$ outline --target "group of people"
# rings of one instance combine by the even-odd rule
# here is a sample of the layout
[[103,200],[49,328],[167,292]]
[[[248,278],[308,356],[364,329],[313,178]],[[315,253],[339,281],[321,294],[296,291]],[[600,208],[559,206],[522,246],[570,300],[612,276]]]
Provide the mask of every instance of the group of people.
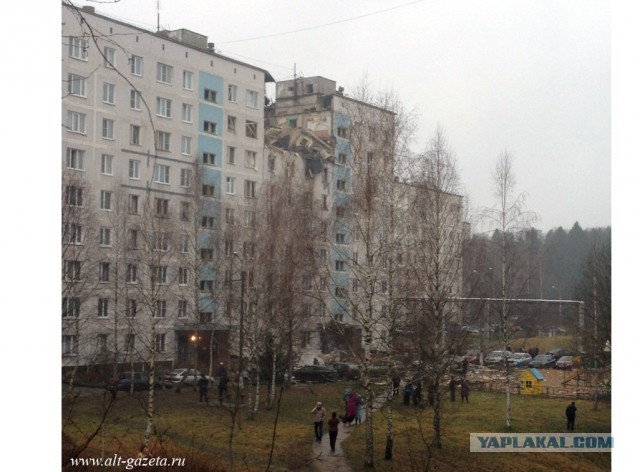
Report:
[[[343,395],[343,399],[345,406],[345,414],[339,417],[336,411],[331,413],[331,417],[327,422],[331,452],[335,452],[339,424],[342,422],[344,426],[356,425],[361,423],[364,402],[363,398],[350,388],[346,388]],[[323,405],[319,400],[311,411],[314,416],[314,432],[317,443],[321,443],[323,435],[324,423],[326,415],[326,410]]]
[[[229,381],[228,373],[226,368],[223,362],[220,362],[219,368],[217,370],[216,375],[219,379],[218,386],[219,401],[221,405],[222,404],[224,396],[227,390],[227,386]],[[201,376],[198,380],[199,402],[209,402],[208,395],[208,389],[210,381],[205,375],[206,374],[201,374]]]
[[459,383],[460,387],[461,402],[465,402],[469,403],[470,386],[465,377],[463,377],[459,380],[452,376],[449,382],[450,402],[456,402],[456,392],[457,386]]

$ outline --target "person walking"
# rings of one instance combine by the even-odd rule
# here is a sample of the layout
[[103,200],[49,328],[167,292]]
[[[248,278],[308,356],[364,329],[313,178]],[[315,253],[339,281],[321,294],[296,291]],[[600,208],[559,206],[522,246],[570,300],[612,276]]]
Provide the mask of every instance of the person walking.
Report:
[[205,373],[201,373],[201,377],[198,381],[199,393],[199,402],[203,402],[204,400],[208,405],[208,391],[209,379],[205,377]]
[[328,421],[328,428],[331,452],[335,452],[335,448],[338,432],[338,428],[340,421],[337,417],[337,414],[334,410],[331,417]]
[[219,396],[219,402],[221,406],[222,404],[224,395],[225,395],[227,388],[228,380],[229,382],[228,374],[223,362],[220,362],[220,364],[216,374],[219,378],[218,390]]
[[321,442],[323,434],[323,424],[326,412],[326,411],[321,402],[319,400],[315,406],[310,413],[314,414],[314,429],[316,440],[319,444]]
[[351,424],[355,419],[357,413],[357,409],[358,395],[354,390],[350,395],[348,400],[347,409],[347,415],[345,419],[347,426],[351,426]]
[[344,412],[345,410],[344,416],[342,416],[343,423],[346,425],[348,416],[348,403],[352,392],[350,388],[348,386],[344,391],[343,395],[344,407]]
[[408,382],[407,383],[404,388],[404,395],[403,399],[404,405],[410,405],[411,398],[413,393],[413,388],[414,390],[412,383]]
[[567,428],[568,431],[573,431],[574,429],[576,413],[577,407],[575,406],[575,402],[571,402],[571,404],[566,408]]
[[465,398],[467,403],[469,403],[469,398],[470,386],[467,381],[464,377],[461,381],[461,401],[463,404],[465,400]]
[[457,383],[454,377],[452,375],[450,382],[449,381],[450,400],[451,402],[455,402],[456,389]]

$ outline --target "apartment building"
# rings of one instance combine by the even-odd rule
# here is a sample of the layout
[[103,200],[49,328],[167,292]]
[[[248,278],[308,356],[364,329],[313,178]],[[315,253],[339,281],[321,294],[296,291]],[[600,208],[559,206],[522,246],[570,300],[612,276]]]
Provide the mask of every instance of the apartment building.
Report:
[[268,171],[263,164],[265,82],[274,81],[268,71],[217,54],[206,36],[185,29],[153,32],[103,16],[90,7],[79,9],[62,3],[62,190],[62,245],[63,249],[62,338],[63,365],[144,362],[153,354],[159,363],[190,364],[194,356],[228,359],[234,322],[217,307],[220,301],[213,298],[213,280],[221,277],[218,248],[223,228],[246,210],[250,216],[256,187]]

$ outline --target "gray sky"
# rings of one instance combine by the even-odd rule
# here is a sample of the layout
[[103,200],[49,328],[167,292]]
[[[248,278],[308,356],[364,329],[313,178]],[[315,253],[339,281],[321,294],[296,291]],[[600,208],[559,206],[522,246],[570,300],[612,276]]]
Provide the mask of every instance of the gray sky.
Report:
[[[518,191],[528,194],[527,208],[539,216],[535,226],[545,231],[560,226],[569,229],[577,220],[583,228],[611,225],[611,78],[610,2],[599,0],[329,0],[315,1],[293,0],[160,0],[160,26],[170,29],[186,28],[206,35],[220,53],[265,68],[278,80],[293,78],[294,64],[299,75],[308,76],[320,75],[337,81],[349,94],[365,75],[375,89],[391,88],[396,91],[407,109],[417,109],[419,122],[414,150],[421,151],[439,123],[456,155],[462,183],[470,199],[471,207],[476,210],[494,204],[491,170],[499,154],[505,149],[513,155]],[[121,0],[116,3],[77,1],[77,5],[93,4],[99,12],[155,31],[157,23],[157,0]]]

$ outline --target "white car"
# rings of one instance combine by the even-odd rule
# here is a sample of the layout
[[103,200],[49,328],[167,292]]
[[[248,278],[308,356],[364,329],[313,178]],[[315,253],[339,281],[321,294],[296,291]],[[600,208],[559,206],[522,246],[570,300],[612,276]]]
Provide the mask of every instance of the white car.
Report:
[[503,363],[505,359],[507,359],[511,356],[511,352],[499,350],[495,350],[490,352],[484,359],[484,364],[487,365],[498,364]]
[[[197,385],[198,381],[201,377],[201,372],[195,369],[181,368],[177,368],[170,373],[165,376],[165,380],[169,381],[175,385],[179,384],[192,386]],[[205,374],[205,378],[212,380],[207,376]]]
[[519,367],[523,366],[527,366],[532,360],[531,354],[526,353],[513,353],[508,359],[509,365]]

